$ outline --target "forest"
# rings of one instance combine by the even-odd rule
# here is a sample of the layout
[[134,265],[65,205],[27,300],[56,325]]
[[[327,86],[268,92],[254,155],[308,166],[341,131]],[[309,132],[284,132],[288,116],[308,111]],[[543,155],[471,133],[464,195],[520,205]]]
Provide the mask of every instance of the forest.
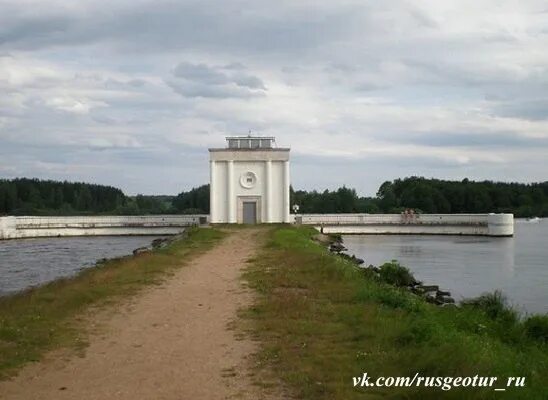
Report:
[[[375,197],[361,197],[354,189],[343,186],[335,190],[309,191],[291,189],[291,204],[299,204],[299,213],[398,213],[408,208],[424,213],[469,213],[510,212],[519,217],[548,216],[548,182],[526,184],[485,181],[478,182],[469,180],[453,181],[415,177],[385,181],[379,188]],[[79,215],[102,214],[128,215],[147,214],[209,214],[209,185],[204,185],[182,192],[175,196],[160,195],[156,196],[145,195],[127,196],[119,189],[109,186],[86,183],[19,178],[10,180],[0,179],[0,215]]]
[[459,181],[452,181],[414,177],[384,182],[380,187],[377,193],[378,206],[384,212],[398,211],[404,208],[413,208],[425,213],[474,213],[503,212],[514,213],[516,217],[529,217],[534,216],[543,217],[548,216],[548,181],[528,184],[518,183],[507,183],[488,181],[477,182],[466,179]]
[[465,179],[461,181],[454,181],[431,179],[420,177],[410,177],[384,182],[377,191],[376,197],[359,197],[355,190],[343,187],[333,191],[316,192],[296,191],[292,193],[292,204],[299,204],[301,213],[330,213],[334,212],[381,213],[398,213],[406,209],[413,209],[417,212],[426,213],[481,213],[498,212],[514,213],[516,217],[548,216],[548,182],[527,184],[519,183],[507,183],[487,181],[476,182]]
[[127,196],[119,189],[115,187],[88,183],[17,178],[12,180],[0,179],[0,215],[82,215],[115,214],[119,215],[160,214],[178,212],[172,208],[171,201],[173,196]]
[[0,179],[0,214],[12,214],[19,215],[23,214],[44,215],[68,215],[74,213],[84,213],[97,214],[120,209],[123,205],[126,197],[122,191],[114,187],[77,182],[59,182],[59,181],[19,178],[11,180]]

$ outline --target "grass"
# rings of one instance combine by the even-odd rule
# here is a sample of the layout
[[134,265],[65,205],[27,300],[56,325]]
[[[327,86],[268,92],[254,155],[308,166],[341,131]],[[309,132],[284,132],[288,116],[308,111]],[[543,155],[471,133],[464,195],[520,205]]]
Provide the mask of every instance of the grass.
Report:
[[10,296],[0,298],[0,379],[10,376],[25,363],[39,360],[46,351],[63,347],[81,349],[86,345],[86,324],[82,322],[83,312],[91,313],[97,308],[120,300],[137,293],[146,286],[158,284],[193,257],[215,245],[225,234],[215,229],[191,229],[185,239],[176,241],[167,247],[150,253],[111,260],[89,269],[84,270],[74,277],[60,280]]
[[[548,348],[545,340],[546,316],[538,316],[522,321],[500,306],[500,298],[489,296],[467,306],[444,308],[431,305],[409,292],[376,279],[341,258],[332,255],[323,247],[310,239],[317,233],[309,228],[278,227],[272,230],[270,238],[260,255],[251,262],[243,278],[259,293],[256,303],[242,314],[250,333],[262,343],[257,363],[264,370],[270,370],[300,399],[350,400],[355,399],[545,399],[548,387]],[[429,387],[397,388],[353,388],[352,377],[361,376],[364,371],[374,378],[381,376],[412,376],[416,373],[426,376],[456,377],[477,375],[498,377],[498,387],[506,386],[506,378],[513,376],[526,377],[525,388],[509,388],[504,392],[496,392],[491,388],[455,388],[449,391]]]

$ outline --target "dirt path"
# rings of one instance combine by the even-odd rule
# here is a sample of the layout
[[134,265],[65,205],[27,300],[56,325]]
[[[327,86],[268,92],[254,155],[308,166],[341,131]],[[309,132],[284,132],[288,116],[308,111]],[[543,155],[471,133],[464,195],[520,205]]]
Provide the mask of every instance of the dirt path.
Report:
[[239,338],[234,330],[230,329],[230,322],[236,318],[237,309],[251,302],[251,294],[241,287],[239,277],[246,260],[254,254],[258,245],[258,229],[243,229],[235,231],[219,245],[200,256],[180,270],[163,285],[148,290],[106,320],[101,322],[101,334],[93,335],[83,358],[72,357],[68,360],[53,359],[25,367],[17,377],[7,382],[0,382],[0,399],[77,399],[81,400],[98,399],[158,400],[163,399],[259,399],[264,397],[252,383],[249,374],[250,356],[256,348],[251,340]]

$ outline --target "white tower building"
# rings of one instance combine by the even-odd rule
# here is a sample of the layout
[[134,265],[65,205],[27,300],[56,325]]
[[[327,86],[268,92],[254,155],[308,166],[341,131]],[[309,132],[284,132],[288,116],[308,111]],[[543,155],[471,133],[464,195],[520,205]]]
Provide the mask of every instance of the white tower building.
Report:
[[275,139],[271,137],[262,137],[243,136],[239,137],[227,137],[227,148],[210,148],[210,222],[215,223],[273,223],[290,222],[290,191],[289,148],[278,148],[274,146]]

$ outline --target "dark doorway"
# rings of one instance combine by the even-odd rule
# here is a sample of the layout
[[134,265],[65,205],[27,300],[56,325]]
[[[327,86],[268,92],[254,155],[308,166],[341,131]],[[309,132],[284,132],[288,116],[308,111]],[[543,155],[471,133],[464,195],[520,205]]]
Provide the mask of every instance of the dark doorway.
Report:
[[257,222],[257,205],[256,201],[250,202],[243,201],[243,223],[246,224],[256,224]]

